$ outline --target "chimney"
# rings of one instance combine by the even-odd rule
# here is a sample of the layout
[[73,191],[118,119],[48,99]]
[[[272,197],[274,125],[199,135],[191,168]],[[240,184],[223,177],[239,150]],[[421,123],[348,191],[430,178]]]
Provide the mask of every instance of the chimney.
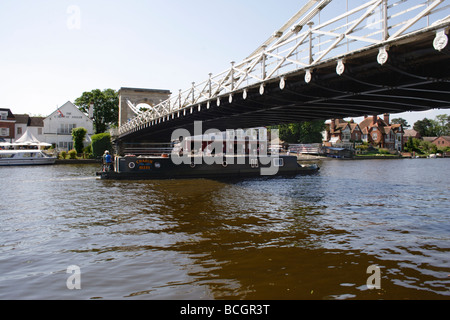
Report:
[[390,122],[390,114],[386,113],[384,115],[384,122],[387,123],[385,124],[389,126]]
[[364,115],[364,119],[365,119],[369,116],[366,115]]
[[330,129],[330,133],[333,134],[335,130],[335,119],[331,119]]
[[377,121],[377,115],[373,115],[373,119],[372,124],[375,125]]

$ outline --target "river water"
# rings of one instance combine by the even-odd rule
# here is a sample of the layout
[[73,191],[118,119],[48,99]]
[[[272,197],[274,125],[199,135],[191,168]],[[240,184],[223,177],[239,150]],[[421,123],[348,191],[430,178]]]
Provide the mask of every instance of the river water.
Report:
[[[322,161],[320,173],[308,176],[264,178],[224,181],[200,180],[134,181],[104,181],[95,179],[96,165],[60,165],[36,167],[0,167],[2,181],[0,209],[0,299],[167,299],[171,300],[230,299],[260,300],[343,299],[450,299],[450,196],[449,173],[450,159],[406,159],[404,160]],[[79,274],[68,273],[68,266],[78,266]],[[81,289],[69,289],[68,282],[80,285]],[[372,290],[368,284],[379,285]]]

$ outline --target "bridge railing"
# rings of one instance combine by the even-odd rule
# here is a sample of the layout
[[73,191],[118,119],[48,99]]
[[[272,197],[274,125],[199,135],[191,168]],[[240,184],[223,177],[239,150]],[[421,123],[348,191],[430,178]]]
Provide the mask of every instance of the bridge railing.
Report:
[[242,94],[245,100],[248,87],[259,85],[260,94],[264,94],[264,83],[269,80],[279,79],[281,89],[283,89],[289,73],[304,70],[306,83],[310,81],[312,69],[319,64],[330,60],[337,59],[336,73],[341,74],[345,68],[344,56],[369,46],[380,46],[379,64],[384,64],[383,50],[387,50],[390,43],[406,35],[437,24],[444,24],[450,20],[450,0],[371,0],[355,6],[355,1],[349,0],[344,1],[318,0],[310,1],[287,23],[246,59],[238,63],[231,62],[230,68],[214,75],[210,74],[208,79],[200,83],[192,83],[191,88],[179,92],[167,100],[134,118],[119,128],[120,135],[138,130],[146,126],[157,124],[192,112],[202,104],[209,108],[213,105],[219,107],[224,98],[231,102],[234,94]]

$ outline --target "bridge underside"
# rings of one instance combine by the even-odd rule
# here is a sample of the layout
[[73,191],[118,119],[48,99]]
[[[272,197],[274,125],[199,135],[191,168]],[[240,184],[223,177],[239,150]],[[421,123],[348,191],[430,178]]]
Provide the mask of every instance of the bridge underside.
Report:
[[150,126],[144,126],[139,130],[120,137],[123,142],[169,141],[173,130],[180,128],[188,129],[193,135],[193,121],[203,121],[203,131],[212,128],[222,130],[265,126],[322,119],[354,117],[411,111],[421,111],[438,108],[450,108],[450,52],[447,48],[441,51],[434,50],[433,43],[436,33],[428,32],[405,38],[391,45],[388,50],[389,59],[383,66],[376,62],[380,47],[371,47],[343,56],[346,71],[340,76],[336,71],[336,59],[315,66],[312,70],[312,81],[305,83],[305,69],[285,75],[285,88],[280,90],[280,79],[265,83],[264,94],[260,94],[260,85],[247,87],[247,96],[244,100],[242,91],[234,93],[231,104],[228,95],[223,96],[218,107],[217,99],[211,100],[208,109],[207,102],[187,108],[185,114],[181,110],[180,115]]

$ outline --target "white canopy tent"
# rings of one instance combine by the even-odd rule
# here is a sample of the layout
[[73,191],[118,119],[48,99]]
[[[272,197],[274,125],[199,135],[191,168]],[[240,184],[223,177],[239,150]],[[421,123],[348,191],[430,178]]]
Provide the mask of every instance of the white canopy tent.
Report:
[[22,137],[17,140],[13,143],[10,145],[15,146],[29,146],[46,147],[51,146],[51,144],[43,142],[41,142],[31,133],[27,130],[22,136]]

